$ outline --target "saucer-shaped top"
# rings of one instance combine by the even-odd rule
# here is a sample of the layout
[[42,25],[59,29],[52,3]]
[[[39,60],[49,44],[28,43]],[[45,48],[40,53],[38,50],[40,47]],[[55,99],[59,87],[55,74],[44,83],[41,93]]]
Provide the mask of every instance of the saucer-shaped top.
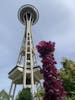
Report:
[[25,4],[27,5],[24,5],[19,9],[18,14],[18,19],[19,19],[21,23],[25,25],[26,23],[26,21],[24,21],[25,14],[28,13],[31,15],[32,21],[32,25],[36,24],[37,20],[38,22],[39,17],[39,13],[37,9],[33,6],[29,4]]

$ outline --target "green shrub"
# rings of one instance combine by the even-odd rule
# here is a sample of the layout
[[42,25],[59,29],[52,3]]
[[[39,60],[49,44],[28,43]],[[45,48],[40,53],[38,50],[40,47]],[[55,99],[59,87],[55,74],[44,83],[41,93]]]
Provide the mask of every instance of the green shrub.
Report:
[[16,100],[33,100],[32,97],[32,95],[29,88],[25,88],[27,89],[21,89],[23,90],[19,92],[17,97]]

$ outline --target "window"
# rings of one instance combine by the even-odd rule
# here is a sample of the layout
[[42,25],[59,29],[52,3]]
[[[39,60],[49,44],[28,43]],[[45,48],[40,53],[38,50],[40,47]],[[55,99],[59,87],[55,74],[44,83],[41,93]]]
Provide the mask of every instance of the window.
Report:
[[29,32],[28,35],[29,37]]
[[30,60],[30,54],[27,54],[27,60]]
[[27,62],[27,65],[30,65],[30,62]]
[[30,41],[28,41],[27,44],[30,45]]
[[29,36],[28,39],[29,41]]
[[31,84],[31,75],[32,74],[28,73],[26,75],[26,84],[29,85]]
[[30,47],[27,47],[27,51],[30,52]]

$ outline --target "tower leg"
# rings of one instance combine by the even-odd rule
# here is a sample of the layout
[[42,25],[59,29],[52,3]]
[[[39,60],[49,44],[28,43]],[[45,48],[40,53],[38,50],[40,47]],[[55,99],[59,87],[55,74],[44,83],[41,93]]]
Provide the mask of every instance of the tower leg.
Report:
[[31,75],[31,80],[32,90],[31,90],[34,97],[34,84],[33,73],[33,69]]
[[24,66],[23,77],[23,88],[26,88],[26,68]]
[[[16,84],[12,84],[14,83],[12,81],[11,86],[9,92],[9,100],[14,100],[14,97],[16,88]],[[13,91],[13,95],[12,93]],[[13,87],[13,85],[14,85],[14,86]]]
[[11,98],[11,94],[13,85],[13,81],[11,84],[11,86],[9,92],[9,98]]
[[16,84],[15,83],[13,91],[12,100],[14,100],[14,97],[16,88]]

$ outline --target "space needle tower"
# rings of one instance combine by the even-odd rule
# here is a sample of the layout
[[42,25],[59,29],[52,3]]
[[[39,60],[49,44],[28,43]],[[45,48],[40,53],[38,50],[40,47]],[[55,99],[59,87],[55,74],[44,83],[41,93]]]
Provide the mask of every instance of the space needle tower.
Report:
[[18,85],[23,85],[23,88],[30,88],[32,92],[33,96],[34,94],[34,85],[37,81],[39,84],[40,80],[41,78],[42,80],[42,75],[40,73],[40,69],[38,65],[37,66],[37,62],[34,48],[32,36],[31,27],[32,25],[36,24],[39,18],[39,14],[37,9],[34,6],[27,4],[28,5],[24,5],[19,9],[18,14],[18,18],[21,23],[25,26],[25,30],[23,39],[20,50],[17,62],[14,68],[8,73],[9,75],[9,79],[13,80],[12,81],[10,89],[9,94],[11,100],[14,100],[14,97],[17,84]]

